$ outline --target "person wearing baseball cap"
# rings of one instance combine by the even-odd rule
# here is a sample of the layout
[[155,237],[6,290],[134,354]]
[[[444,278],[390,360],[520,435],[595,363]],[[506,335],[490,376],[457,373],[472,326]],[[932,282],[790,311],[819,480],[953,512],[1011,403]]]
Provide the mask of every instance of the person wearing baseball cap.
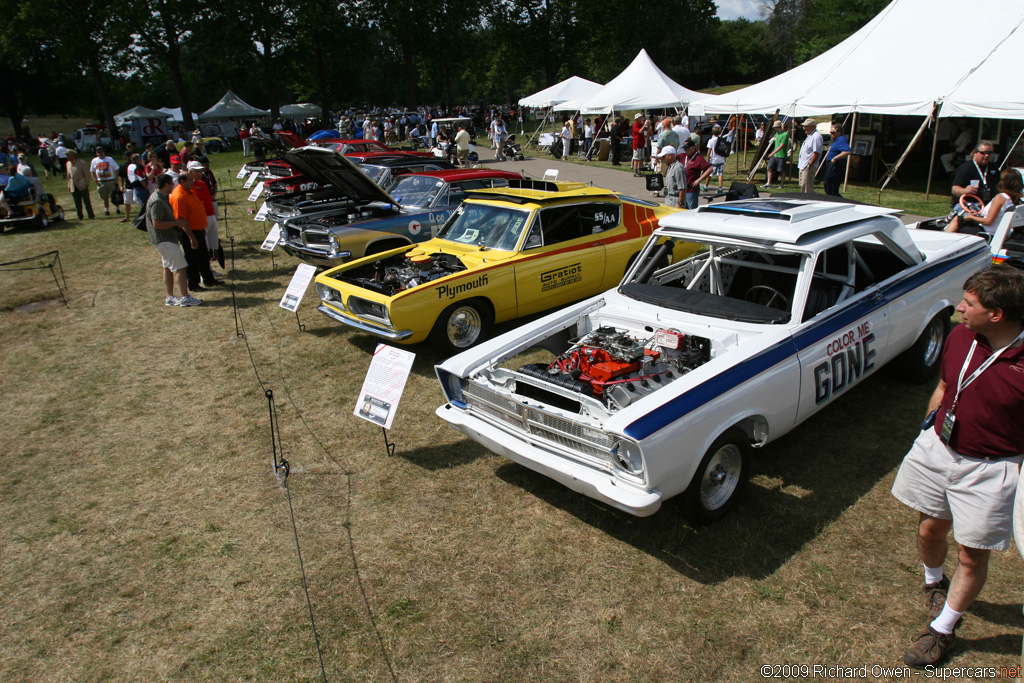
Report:
[[784,128],[782,122],[777,119],[773,122],[774,138],[770,145],[770,149],[767,155],[768,159],[766,184],[762,185],[762,189],[770,189],[773,184],[773,173],[777,175],[779,182],[779,189],[781,189],[784,181],[789,147],[789,134]]
[[[215,209],[212,196],[203,178],[206,168],[199,162],[194,160],[188,162],[185,173],[180,177],[189,176],[193,181],[191,192],[202,204],[205,215],[205,225],[200,229],[193,228],[193,232],[200,244],[194,249],[192,255],[186,250],[185,255],[188,262],[188,281],[190,289],[197,291],[223,284],[213,274],[210,265],[210,255],[206,231],[210,224],[210,220],[215,220]],[[203,286],[198,286],[201,278]]]
[[798,161],[800,189],[801,193],[814,193],[814,181],[819,161],[822,155],[823,145],[823,139],[821,134],[817,129],[817,122],[812,118],[808,118],[801,123],[807,136],[801,146]]
[[690,139],[683,142],[682,146],[686,159],[685,165],[686,185],[685,199],[687,208],[692,210],[697,208],[700,196],[700,185],[705,182],[712,172],[712,166],[700,154],[694,141]]
[[164,172],[174,178],[175,183],[177,183],[182,171],[182,161],[180,156],[176,154],[169,156],[169,168]]
[[665,196],[665,202],[667,206],[678,208],[683,206],[685,199],[685,169],[678,159],[677,151],[674,146],[669,145],[661,148],[656,156],[663,163],[667,165],[667,171],[664,182]]

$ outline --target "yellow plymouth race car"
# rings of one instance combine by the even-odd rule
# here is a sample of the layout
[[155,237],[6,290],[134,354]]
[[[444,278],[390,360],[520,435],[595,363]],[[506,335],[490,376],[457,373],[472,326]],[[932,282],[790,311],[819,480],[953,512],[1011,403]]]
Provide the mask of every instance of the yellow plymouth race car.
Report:
[[[452,215],[434,239],[370,256],[323,272],[315,279],[315,289],[322,302],[317,310],[345,325],[398,343],[411,344],[431,338],[442,351],[459,352],[486,338],[490,325],[568,304],[614,287],[657,226],[660,218],[679,210],[575,182],[510,181],[509,187],[475,191]],[[686,258],[697,246],[677,247],[672,259]]]

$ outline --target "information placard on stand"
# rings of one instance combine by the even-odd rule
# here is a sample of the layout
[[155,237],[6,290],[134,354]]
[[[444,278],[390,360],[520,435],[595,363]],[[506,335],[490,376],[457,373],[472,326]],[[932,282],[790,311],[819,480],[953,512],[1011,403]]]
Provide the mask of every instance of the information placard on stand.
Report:
[[262,194],[264,187],[264,183],[265,182],[261,181],[254,187],[248,198],[249,201],[257,201]]
[[265,221],[267,216],[269,212],[269,208],[266,202],[264,202],[254,217],[254,221]]
[[303,263],[298,265],[294,274],[279,305],[283,308],[292,312],[296,312],[301,301],[316,271],[316,267],[312,265]]
[[273,251],[279,242],[280,240],[280,227],[278,223],[275,223],[269,232],[267,236],[261,245],[260,250]]
[[243,188],[246,189],[250,188],[255,182],[260,173],[257,172],[252,172],[249,177],[243,185]]
[[358,398],[353,414],[386,429],[390,429],[415,358],[414,353],[379,343],[376,348]]

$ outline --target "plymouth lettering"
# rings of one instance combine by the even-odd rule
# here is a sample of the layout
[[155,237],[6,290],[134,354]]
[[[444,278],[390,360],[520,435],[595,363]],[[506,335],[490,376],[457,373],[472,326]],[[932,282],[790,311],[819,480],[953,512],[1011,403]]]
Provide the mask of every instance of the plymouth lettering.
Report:
[[[828,344],[829,359],[816,366],[813,371],[815,384],[815,404],[821,404],[855,383],[875,367],[874,361],[876,354],[873,344],[875,336],[869,332],[862,337],[854,340],[848,345],[841,344],[849,333],[845,333]],[[858,328],[869,329],[866,323]]]
[[437,291],[439,300],[446,298],[452,299],[461,294],[486,285],[489,277],[485,274],[473,281],[450,285],[444,284],[438,287]]
[[542,292],[574,283],[582,281],[582,266],[580,262],[572,265],[541,273],[540,277],[542,286]]

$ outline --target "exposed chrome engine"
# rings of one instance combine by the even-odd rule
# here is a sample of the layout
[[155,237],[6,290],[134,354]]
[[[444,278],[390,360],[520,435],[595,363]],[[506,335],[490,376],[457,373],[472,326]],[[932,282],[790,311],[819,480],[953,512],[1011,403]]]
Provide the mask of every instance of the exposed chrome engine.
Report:
[[454,255],[441,253],[415,255],[411,258],[401,255],[377,260],[372,264],[341,273],[338,278],[389,296],[466,269],[465,265]]
[[[520,367],[520,373],[602,401],[609,410],[618,410],[680,377],[710,360],[711,341],[705,338],[684,334],[676,330],[659,330],[650,338],[638,339],[625,332],[609,327],[601,327],[584,336],[549,365],[533,364]],[[521,383],[518,391],[529,393]]]

